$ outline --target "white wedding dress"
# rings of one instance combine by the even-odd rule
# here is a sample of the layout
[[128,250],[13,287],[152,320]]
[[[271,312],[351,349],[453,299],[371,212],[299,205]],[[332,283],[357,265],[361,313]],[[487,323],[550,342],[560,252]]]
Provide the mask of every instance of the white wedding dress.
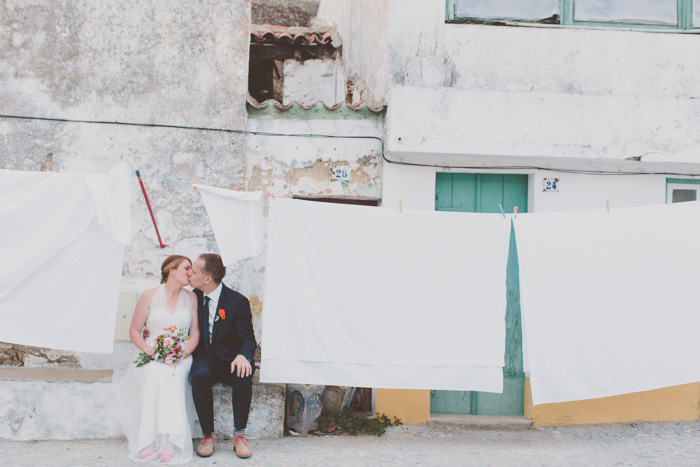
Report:
[[[132,362],[123,372],[115,372],[113,383],[123,427],[129,442],[129,458],[135,461],[161,461],[161,454],[173,454],[173,459],[167,463],[186,463],[190,461],[193,453],[191,432],[194,420],[194,410],[189,379],[192,357],[189,356],[184,360],[172,365],[167,365],[159,361],[153,361],[138,369]],[[163,284],[156,291],[151,303],[146,325],[150,334],[146,341],[149,345],[153,345],[157,337],[167,331],[163,329],[175,326],[188,334],[192,316],[192,304],[184,289],[180,292],[176,308],[171,310],[167,302]],[[142,458],[143,453],[152,454]],[[133,355],[135,360],[138,352]]]

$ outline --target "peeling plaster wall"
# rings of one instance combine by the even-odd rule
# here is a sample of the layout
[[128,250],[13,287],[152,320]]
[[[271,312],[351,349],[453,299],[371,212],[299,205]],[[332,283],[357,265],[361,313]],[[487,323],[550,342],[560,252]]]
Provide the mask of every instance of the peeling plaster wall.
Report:
[[[3,113],[17,115],[244,129],[247,117],[245,99],[247,88],[250,3],[246,0],[157,1],[87,2],[43,0],[7,1],[0,3],[0,71],[0,107]],[[123,161],[146,176],[193,181],[197,175],[201,184],[223,187],[244,186],[246,149],[244,137],[228,133],[160,128],[0,119],[0,169],[79,173],[105,173]],[[163,240],[170,247],[160,249],[136,178],[132,185],[132,243],[126,248],[123,288],[141,291],[158,284],[160,264],[167,255],[175,253],[196,257],[201,252],[218,251],[200,196],[188,185],[149,178],[144,179]],[[234,267],[224,282],[240,287],[243,293],[250,292],[238,266]]]
[[[354,197],[381,199],[381,154],[379,141],[370,139],[304,138],[284,137],[250,136],[248,140],[246,171],[246,190],[269,190],[277,196]],[[382,136],[383,120],[296,120],[274,119],[248,119],[247,130],[291,134],[357,135]],[[331,167],[341,165],[350,166],[352,170],[351,180],[347,183],[332,179]]]
[[284,96],[283,100],[285,105],[295,102],[308,106],[320,101],[328,106],[345,101],[345,78],[340,59],[315,59],[300,61],[289,59],[284,61]]
[[[379,141],[362,139],[300,138],[289,137],[251,136],[248,140],[245,189],[249,191],[268,191],[275,196],[289,198],[297,196],[373,199],[382,199],[382,161]],[[248,118],[246,130],[288,134],[364,135],[381,136],[384,128],[383,117],[376,117],[370,120],[352,119],[339,119],[333,111],[328,111],[328,119],[311,120],[285,119],[282,113],[280,118]],[[240,262],[241,276],[249,278],[248,286],[255,298],[251,303],[255,329],[260,345],[265,345],[259,318],[264,311],[264,304],[258,297],[263,297],[264,270],[265,258],[259,257]],[[333,180],[331,170],[335,166],[350,166],[352,175],[348,182]],[[268,204],[266,200],[265,209],[266,217]]]
[[700,56],[694,53],[696,36],[685,34],[566,28],[506,27],[445,23],[445,0],[389,0],[388,27],[389,105],[387,117],[387,143],[389,152],[453,153],[510,156],[623,159],[649,153],[643,161],[698,162],[700,136],[694,127],[700,116],[700,81]]
[[321,0],[317,16],[317,21],[335,26],[342,40],[342,58],[346,73],[356,92],[352,103],[362,102],[371,105],[379,105],[386,102],[387,70],[387,0],[359,0],[355,1]]

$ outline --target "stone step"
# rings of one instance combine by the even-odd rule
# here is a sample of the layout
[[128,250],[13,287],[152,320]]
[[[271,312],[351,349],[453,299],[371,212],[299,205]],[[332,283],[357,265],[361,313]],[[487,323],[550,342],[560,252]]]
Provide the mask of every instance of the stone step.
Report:
[[[11,440],[52,440],[119,438],[124,437],[116,408],[116,403],[112,391],[112,371],[59,368],[0,368],[0,437]],[[253,397],[246,436],[252,439],[282,437],[284,427],[285,385],[260,383],[257,372],[254,376]],[[215,426],[219,437],[230,437],[233,430],[233,418],[231,406],[231,388],[218,383],[214,388]],[[201,430],[196,422],[192,436],[201,437]]]
[[450,429],[473,430],[496,430],[507,431],[526,430],[532,428],[532,420],[522,416],[498,415],[474,415],[452,414],[431,414],[428,424],[431,429]]

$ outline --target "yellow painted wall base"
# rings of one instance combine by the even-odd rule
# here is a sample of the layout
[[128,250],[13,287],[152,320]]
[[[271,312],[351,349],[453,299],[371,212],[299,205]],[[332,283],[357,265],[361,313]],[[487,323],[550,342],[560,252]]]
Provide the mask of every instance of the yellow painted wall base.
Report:
[[403,424],[421,424],[426,423],[430,417],[430,391],[426,390],[408,390],[386,389],[377,389],[376,394],[376,411],[381,414],[383,413],[393,419],[394,416],[398,417]]
[[673,421],[694,420],[700,418],[700,383],[693,383],[654,390],[596,399],[560,403],[544,404],[533,406],[529,378],[525,379],[525,416],[533,420],[533,425],[537,427],[563,425],[631,422],[632,421]]

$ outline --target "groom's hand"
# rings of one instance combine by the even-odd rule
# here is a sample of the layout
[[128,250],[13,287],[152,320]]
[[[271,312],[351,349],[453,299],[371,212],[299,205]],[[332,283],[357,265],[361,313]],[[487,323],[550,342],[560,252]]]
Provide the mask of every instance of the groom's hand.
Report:
[[241,354],[238,354],[231,364],[231,374],[235,373],[239,377],[247,377],[251,375],[252,371],[251,365],[247,358]]

